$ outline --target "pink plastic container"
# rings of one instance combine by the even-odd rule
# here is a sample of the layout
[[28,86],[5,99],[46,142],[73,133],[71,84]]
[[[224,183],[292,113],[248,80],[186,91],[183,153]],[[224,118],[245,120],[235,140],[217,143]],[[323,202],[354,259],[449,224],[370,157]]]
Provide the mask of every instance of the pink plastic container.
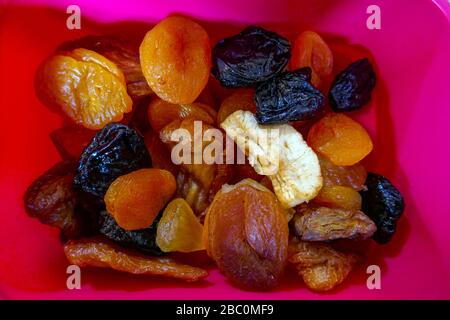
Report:
[[[191,1],[162,0],[98,1],[76,0],[82,15],[82,30],[67,30],[66,25],[66,7],[74,2],[62,0],[4,1],[0,11],[0,111],[3,129],[0,138],[0,297],[7,299],[21,298],[92,299],[303,299],[413,299],[450,298],[450,199],[448,186],[450,179],[449,158],[450,84],[450,37],[448,1],[371,1],[364,0],[320,1],[244,1],[238,0],[216,1],[207,0]],[[320,33],[328,40],[361,45],[370,51],[376,63],[378,81],[374,101],[371,106],[353,115],[367,127],[373,138],[375,147],[367,162],[368,169],[384,174],[396,184],[405,197],[406,210],[391,244],[384,246],[371,246],[370,258],[344,285],[329,293],[319,294],[308,291],[296,277],[289,276],[277,290],[267,293],[246,292],[232,286],[213,268],[206,283],[186,284],[168,280],[135,277],[103,269],[82,271],[82,289],[69,291],[66,287],[66,262],[56,230],[27,217],[22,207],[22,194],[33,179],[60,159],[48,136],[49,132],[61,126],[62,120],[41,104],[34,95],[33,78],[37,66],[60,42],[89,34],[116,33],[139,41],[151,25],[171,13],[182,13],[197,19],[210,33],[213,41],[233,33],[243,26],[256,23],[283,33],[291,38],[303,30],[310,29]],[[366,267],[372,263],[381,267],[381,290],[369,290],[366,286]],[[370,30],[366,28],[367,6],[377,4],[381,10],[381,30]]]

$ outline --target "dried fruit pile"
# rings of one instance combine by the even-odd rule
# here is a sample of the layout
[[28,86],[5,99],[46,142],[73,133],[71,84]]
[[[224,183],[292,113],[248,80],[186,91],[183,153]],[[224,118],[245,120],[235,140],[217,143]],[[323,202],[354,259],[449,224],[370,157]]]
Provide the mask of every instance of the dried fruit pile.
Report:
[[[43,223],[60,229],[68,262],[82,266],[105,267],[135,274],[158,275],[196,282],[209,274],[200,267],[177,262],[177,251],[190,258],[193,252],[204,252],[234,284],[247,290],[270,290],[277,286],[290,265],[309,289],[321,291],[330,290],[341,283],[362,259],[361,250],[352,250],[369,237],[381,244],[391,241],[404,208],[403,197],[386,177],[366,171],[361,162],[373,149],[371,137],[363,126],[344,113],[362,108],[370,101],[376,82],[375,70],[367,58],[354,61],[341,71],[333,67],[333,53],[326,41],[315,32],[305,31],[291,45],[287,38],[257,26],[250,26],[212,46],[208,34],[199,24],[185,17],[170,16],[148,31],[139,47],[113,36],[90,36],[62,44],[39,68],[36,77],[36,93],[44,104],[65,118],[67,125],[52,132],[50,136],[63,159],[33,182],[24,194],[25,212]],[[216,81],[232,93],[217,105],[212,82]],[[342,241],[353,242],[349,249],[343,251]]]

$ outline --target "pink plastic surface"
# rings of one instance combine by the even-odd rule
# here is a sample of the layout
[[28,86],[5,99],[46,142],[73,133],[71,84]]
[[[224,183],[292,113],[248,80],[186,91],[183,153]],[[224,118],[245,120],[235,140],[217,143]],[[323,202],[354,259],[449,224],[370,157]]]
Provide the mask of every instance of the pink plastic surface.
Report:
[[[320,1],[272,1],[212,0],[190,1],[163,0],[159,1],[55,1],[5,1],[0,11],[0,108],[2,132],[0,138],[0,298],[71,299],[77,298],[170,299],[382,299],[411,299],[450,298],[450,204],[449,183],[450,69],[449,64],[450,50],[449,5],[448,1],[368,1],[364,0]],[[366,162],[369,168],[390,178],[403,194],[406,202],[406,211],[398,226],[398,231],[391,244],[384,246],[371,245],[369,258],[359,270],[339,289],[326,294],[313,293],[304,288],[296,276],[288,276],[277,290],[267,293],[245,292],[230,285],[218,271],[213,268],[207,281],[199,284],[186,284],[168,280],[135,277],[105,270],[82,270],[82,290],[66,290],[66,262],[56,231],[27,217],[22,207],[22,195],[28,184],[60,158],[48,137],[49,132],[61,126],[62,120],[41,104],[34,95],[33,78],[37,65],[62,41],[94,33],[118,33],[139,41],[152,24],[171,13],[182,13],[195,18],[210,31],[213,41],[230,34],[251,23],[257,23],[283,33],[292,39],[300,31],[311,29],[323,34],[326,40],[362,45],[370,51],[377,66],[378,81],[374,101],[371,106],[353,115],[367,127],[374,140],[374,151]],[[75,3],[81,7],[83,29],[72,31],[65,28],[67,5]],[[382,290],[367,290],[365,268],[371,264],[380,265],[382,274]],[[376,3],[381,9],[381,30],[367,30],[366,25],[366,7]]]

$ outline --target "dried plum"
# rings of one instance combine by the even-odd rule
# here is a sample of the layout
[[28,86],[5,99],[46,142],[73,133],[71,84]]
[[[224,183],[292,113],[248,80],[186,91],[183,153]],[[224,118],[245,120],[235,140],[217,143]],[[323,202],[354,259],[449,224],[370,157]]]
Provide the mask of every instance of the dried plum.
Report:
[[212,73],[221,83],[224,87],[243,87],[255,85],[255,84],[269,79],[279,72],[283,71],[289,60],[291,55],[291,47],[289,41],[283,37],[275,33],[256,26],[249,26],[236,35],[222,40],[217,43],[213,49],[213,64]]
[[151,167],[151,157],[145,145],[143,137],[133,129],[121,124],[109,124],[96,134],[90,144],[84,151],[81,156],[77,172],[77,174],[74,179],[74,185],[86,193],[102,200],[110,184],[119,176],[129,173],[138,169]]
[[100,222],[99,232],[111,240],[125,247],[133,248],[149,255],[162,255],[163,253],[157,245],[156,242],[156,236],[157,226],[161,216],[160,214],[153,222],[152,225],[148,228],[132,231],[127,231],[119,226],[111,215],[106,211],[102,211],[99,218]]
[[285,72],[261,84],[256,88],[255,95],[255,101],[257,109],[256,116],[258,123],[263,124],[276,124],[285,123],[291,121],[306,120],[315,117],[321,110],[324,105],[325,98],[321,92],[310,83],[311,77],[311,69],[308,67],[289,72]]
[[401,216],[404,210],[404,201],[402,196],[398,189],[396,189],[388,179],[380,175],[373,173],[368,173],[366,181],[367,191],[361,191],[362,201],[362,211],[368,215],[375,223],[377,227],[377,230],[372,238],[377,242],[381,244],[389,242],[396,230],[396,225],[397,221]]
[[349,111],[361,108],[363,106],[371,100],[371,93],[376,83],[376,76],[372,66],[368,59],[364,58],[351,63],[347,68],[337,75],[332,84],[329,96],[330,105],[335,112]]

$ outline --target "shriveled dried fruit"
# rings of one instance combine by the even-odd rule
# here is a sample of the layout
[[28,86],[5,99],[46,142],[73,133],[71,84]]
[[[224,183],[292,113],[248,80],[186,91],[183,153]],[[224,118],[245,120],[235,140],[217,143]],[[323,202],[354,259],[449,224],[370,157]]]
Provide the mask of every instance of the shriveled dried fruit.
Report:
[[362,210],[374,221],[377,226],[377,231],[372,238],[377,242],[381,244],[389,242],[396,231],[397,220],[402,216],[404,209],[404,201],[402,196],[398,189],[386,178],[380,175],[373,173],[368,173],[366,181],[367,191],[361,191],[362,201]]
[[151,159],[142,137],[134,130],[122,124],[111,124],[106,126],[99,132],[95,136],[90,145],[86,148],[81,156],[74,182],[75,186],[87,193],[102,200],[110,184],[119,176],[129,173],[138,169],[151,167]]
[[109,123],[119,121],[123,118],[123,114],[131,111],[132,101],[128,94],[123,74],[119,69],[116,64],[96,52],[85,49],[76,49],[69,52],[53,55],[42,64],[37,75],[37,93],[43,102],[56,111],[60,111],[76,123],[90,129],[100,129]]
[[133,98],[139,98],[151,94],[152,92],[145,79],[140,66],[138,50],[125,40],[116,36],[108,35],[90,35],[78,39],[67,42],[60,46],[57,50],[63,52],[73,50],[79,48],[83,48],[94,51],[102,55],[116,64],[119,69],[123,72],[127,86],[128,93]]
[[312,119],[320,113],[324,104],[325,99],[322,93],[310,84],[311,72],[311,68],[303,68],[298,70],[282,73],[261,84],[256,88],[255,95],[255,101],[257,110],[256,117],[259,124],[278,124],[293,121]]
[[285,210],[279,203],[273,193],[255,181],[248,179],[232,186],[226,185],[216,195],[206,214],[206,229],[208,233],[206,237],[208,253],[216,262],[220,270],[235,283],[244,288],[254,290],[267,290],[276,286],[283,271],[287,257],[288,229]]
[[169,171],[152,168],[147,169],[140,169],[119,177],[112,182],[107,191],[104,198],[107,210],[114,218],[119,226],[127,230],[136,230],[145,228],[151,225],[153,221],[169,200],[176,191],[176,182],[174,177]]
[[234,112],[238,110],[251,111],[249,112],[256,113],[256,106],[254,102],[254,90],[250,89],[240,89],[229,96],[223,101],[218,112],[217,117],[217,123],[219,124],[223,122],[226,118]]
[[373,146],[371,138],[365,129],[357,122],[345,115],[341,114],[330,113],[313,125],[308,134],[307,142],[317,152],[328,158],[334,165],[345,166],[350,166],[355,164],[367,156],[372,150]]
[[251,86],[269,79],[279,72],[283,71],[289,60],[291,47],[289,41],[280,35],[256,26],[249,26],[236,35],[219,41],[213,48],[213,66],[212,73],[221,83],[224,87],[244,87]]
[[247,111],[236,111],[225,120],[221,125],[228,135],[248,157],[250,163],[255,169],[258,174],[266,175],[271,179],[275,193],[283,206],[290,208],[315,197],[322,186],[322,180],[319,163],[316,155],[307,145],[300,134],[291,125],[282,125],[262,126],[258,124],[253,114]]
[[157,245],[156,240],[156,233],[157,227],[160,217],[155,218],[151,226],[140,230],[128,231],[120,227],[115,220],[113,216],[106,211],[101,211],[99,215],[99,226],[100,224],[99,232],[106,237],[124,247],[132,248],[148,255],[162,255],[163,253]]
[[166,170],[172,173],[176,177],[179,170],[177,166],[172,162],[171,158],[171,154],[168,147],[160,139],[159,134],[151,130],[144,136],[145,144],[150,153],[152,160],[152,166],[155,168]]
[[177,176],[177,197],[180,197],[186,200],[186,201],[196,214],[199,215],[204,212],[210,203],[209,199],[210,195],[210,190],[205,188],[198,182],[193,178],[191,174],[181,169]]
[[164,276],[189,281],[196,281],[202,279],[208,275],[207,271],[196,267],[180,264],[169,258],[165,257],[150,257],[142,256],[136,253],[122,249],[104,240],[97,238],[92,238],[75,241],[69,241],[64,247],[65,254],[70,263],[83,267],[108,267],[120,271],[135,274]]
[[140,59],[143,73],[151,89],[162,99],[169,102],[179,104],[188,104],[195,101],[207,84],[209,77],[211,65],[211,49],[208,35],[204,29],[198,24],[190,19],[178,16],[171,16],[161,21],[146,34],[140,46]]
[[338,74],[333,82],[329,95],[330,104],[333,110],[337,112],[357,110],[369,102],[371,98],[371,93],[376,83],[376,76],[372,66],[368,59],[364,58],[356,61],[351,64],[344,70]]
[[191,252],[205,249],[204,248],[202,240],[203,230],[203,226],[195,215],[187,202],[183,198],[178,198],[171,201],[166,207],[158,224],[156,242],[163,252],[171,252],[175,251],[182,252]]
[[294,264],[299,274],[308,288],[317,291],[327,291],[332,289],[343,282],[359,260],[357,256],[353,254],[342,253],[334,249],[329,245],[321,243],[305,242],[295,240],[290,242],[289,247],[289,262]]
[[323,186],[319,193],[313,200],[313,202],[323,206],[335,208],[339,208],[353,210],[361,210],[361,202],[362,202],[360,194],[355,190],[351,188],[342,186]]
[[307,205],[302,205],[297,208],[297,212],[291,222],[293,228],[295,233],[301,240],[308,241],[323,241],[339,239],[352,239],[363,240],[371,237],[377,229],[374,222],[362,212],[358,210],[352,210],[336,208],[318,207]]
[[91,130],[86,129],[81,127],[70,126],[66,126],[55,130],[50,133],[50,137],[57,149],[63,159],[67,159],[78,160],[80,156],[83,151],[89,144],[94,136],[96,132]]
[[334,164],[329,160],[325,157],[319,155],[318,158],[320,163],[324,186],[343,186],[352,188],[357,191],[365,190],[364,184],[367,176],[367,172],[362,164],[358,163],[351,166],[338,166]]
[[310,31],[305,31],[297,37],[293,45],[292,53],[292,57],[290,61],[290,69],[294,70],[299,68],[308,67],[312,68],[312,77],[311,81],[314,86],[318,86],[324,78],[330,76],[333,68],[333,55],[330,49],[323,39],[317,33]]

